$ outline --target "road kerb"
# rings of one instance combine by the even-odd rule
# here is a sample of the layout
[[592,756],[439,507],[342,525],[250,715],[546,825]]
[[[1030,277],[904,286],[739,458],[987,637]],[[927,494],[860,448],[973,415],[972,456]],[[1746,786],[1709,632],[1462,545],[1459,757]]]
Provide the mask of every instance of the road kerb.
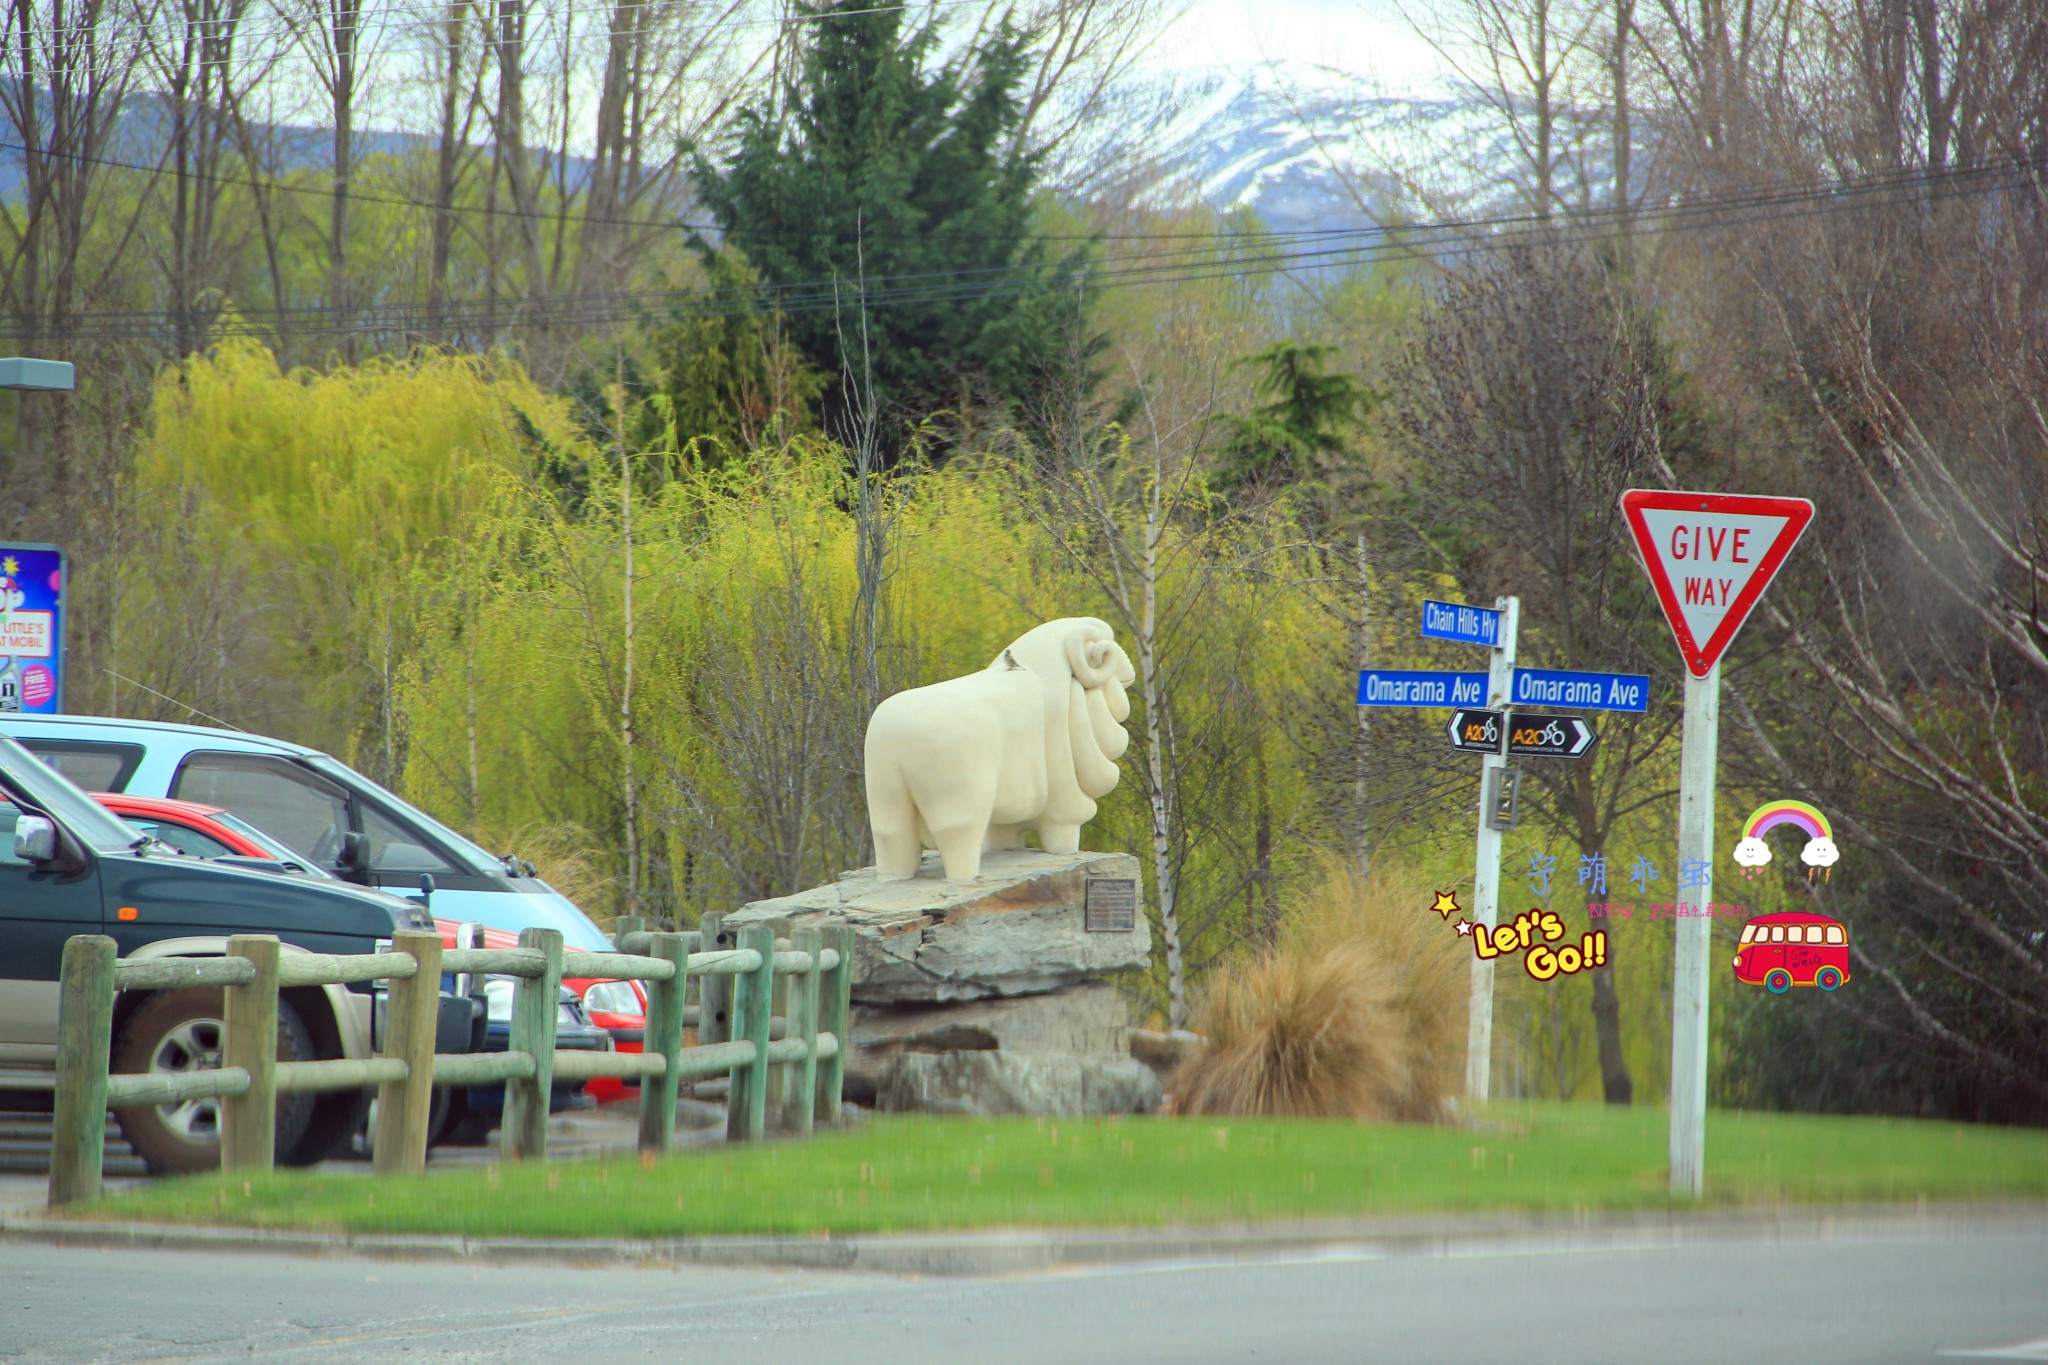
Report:
[[771,1267],[919,1276],[981,1276],[1191,1262],[1261,1261],[1299,1257],[1379,1257],[1645,1248],[1705,1240],[1765,1236],[1802,1241],[1967,1235],[1987,1228],[2048,1228],[2048,1202],[1800,1206],[1616,1213],[1425,1215],[1251,1225],[1127,1229],[1003,1229],[973,1232],[754,1236],[657,1239],[539,1239],[331,1233],[33,1218],[0,1219],[0,1237],[58,1246],[359,1257],[390,1260],[587,1265]]

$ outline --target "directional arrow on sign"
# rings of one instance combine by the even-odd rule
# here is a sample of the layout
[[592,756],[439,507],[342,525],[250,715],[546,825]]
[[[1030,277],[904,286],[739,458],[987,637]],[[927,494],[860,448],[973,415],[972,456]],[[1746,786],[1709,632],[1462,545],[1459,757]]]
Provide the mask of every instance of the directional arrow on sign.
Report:
[[1453,748],[1462,751],[1498,755],[1503,752],[1502,743],[1506,729],[1503,712],[1483,709],[1461,709],[1454,712],[1447,726],[1447,731]]
[[1517,711],[1509,714],[1507,754],[1511,757],[1581,758],[1589,753],[1598,740],[1597,732],[1591,724],[1576,715]]

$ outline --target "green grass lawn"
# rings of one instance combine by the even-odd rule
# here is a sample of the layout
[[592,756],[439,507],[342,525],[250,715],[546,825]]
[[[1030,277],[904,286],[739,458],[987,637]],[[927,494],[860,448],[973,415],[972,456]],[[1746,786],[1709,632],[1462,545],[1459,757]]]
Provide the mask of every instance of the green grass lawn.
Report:
[[[166,1181],[90,1207],[82,1217],[352,1231],[591,1238],[767,1233],[813,1234],[1033,1225],[1149,1225],[1431,1211],[1617,1209],[1666,1207],[1666,1113],[1588,1104],[1501,1104],[1467,1128],[1272,1120],[982,1120],[889,1116],[812,1140],[681,1152],[646,1167],[637,1158],[462,1168],[401,1180],[282,1171],[266,1177],[208,1176]],[[1722,1205],[2048,1196],[2048,1132],[1913,1121],[1716,1112],[1709,1116],[1707,1203]]]

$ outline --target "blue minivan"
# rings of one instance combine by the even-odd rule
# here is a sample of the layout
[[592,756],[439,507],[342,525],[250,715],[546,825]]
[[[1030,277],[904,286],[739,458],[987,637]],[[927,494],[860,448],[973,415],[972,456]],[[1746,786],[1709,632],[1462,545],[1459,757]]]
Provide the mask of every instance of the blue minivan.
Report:
[[345,880],[403,895],[419,895],[423,876],[432,878],[432,910],[437,919],[474,922],[515,932],[531,926],[559,929],[568,948],[607,952],[612,946],[601,930],[570,900],[556,891],[515,856],[494,856],[326,753],[286,742],[236,731],[170,723],[81,716],[0,713],[0,734],[7,734],[84,790],[186,799],[222,807],[273,835],[308,860]]

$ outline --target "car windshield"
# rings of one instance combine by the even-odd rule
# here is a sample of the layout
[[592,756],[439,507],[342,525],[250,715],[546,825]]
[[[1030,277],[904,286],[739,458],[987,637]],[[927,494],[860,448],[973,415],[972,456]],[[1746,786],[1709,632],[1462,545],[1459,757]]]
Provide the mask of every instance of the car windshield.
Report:
[[96,803],[92,798],[13,739],[0,734],[0,785],[18,802],[46,813],[95,850],[112,852],[147,846],[152,841]]
[[366,790],[411,820],[445,845],[448,852],[467,866],[468,871],[484,875],[498,875],[505,871],[504,860],[491,854],[351,768],[328,755],[316,754],[302,760],[317,772],[353,790]]
[[230,811],[222,810],[211,817],[219,824],[236,832],[262,849],[272,858],[299,866],[319,877],[333,879],[330,873],[258,827]]

